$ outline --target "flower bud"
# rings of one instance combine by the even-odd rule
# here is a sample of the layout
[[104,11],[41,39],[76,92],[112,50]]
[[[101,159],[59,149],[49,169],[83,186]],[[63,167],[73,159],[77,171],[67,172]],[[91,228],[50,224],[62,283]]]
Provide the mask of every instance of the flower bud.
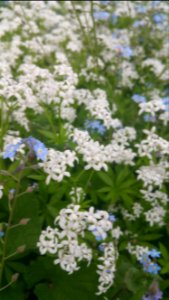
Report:
[[12,275],[11,280],[13,282],[17,281],[18,277],[19,277],[19,273],[16,273]]
[[25,251],[26,247],[26,245],[21,245],[23,246],[19,246],[17,249],[18,254],[19,253],[23,253]]
[[19,224],[22,225],[27,225],[30,220],[29,218],[24,218],[20,220]]
[[16,190],[14,189],[10,189],[9,192],[8,196],[8,200],[10,200],[10,201],[14,199],[15,194]]

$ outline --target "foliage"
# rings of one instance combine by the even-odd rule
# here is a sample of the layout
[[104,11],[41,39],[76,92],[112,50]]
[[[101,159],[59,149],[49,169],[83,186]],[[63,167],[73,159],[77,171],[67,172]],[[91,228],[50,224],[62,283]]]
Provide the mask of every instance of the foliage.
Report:
[[168,132],[169,110],[168,67],[168,19],[168,1],[6,1],[0,4],[0,17],[1,21],[0,34],[0,220],[0,300],[76,300],[81,299],[96,300],[147,300],[168,299],[169,291],[169,241],[168,186],[169,170],[168,158],[169,152]]

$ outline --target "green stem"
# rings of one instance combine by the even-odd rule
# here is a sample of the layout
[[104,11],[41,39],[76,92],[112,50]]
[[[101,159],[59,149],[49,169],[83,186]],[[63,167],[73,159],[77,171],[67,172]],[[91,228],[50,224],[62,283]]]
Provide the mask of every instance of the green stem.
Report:
[[95,51],[95,55],[94,55],[97,68],[97,72],[99,70],[98,57],[98,51],[99,47],[98,42],[96,28],[96,23],[94,17],[94,5],[93,1],[90,2],[91,6],[91,16],[93,24],[93,33],[95,44],[95,49],[94,47]]
[[13,281],[12,279],[9,283],[1,288],[0,287],[0,292],[4,290],[10,286],[11,284],[12,286]]
[[87,189],[88,188],[88,184],[89,184],[94,174],[94,170],[92,170],[90,174],[84,189],[85,193]]
[[53,134],[56,135],[56,131],[55,127],[53,123],[50,115],[47,108],[44,106],[43,107],[44,111],[50,125],[52,130]]
[[[8,226],[6,232],[5,238],[4,241],[2,257],[2,260],[0,274],[0,286],[2,285],[3,273],[4,268],[5,264],[6,257],[7,245],[9,236],[10,228],[11,228],[13,219],[16,206],[17,200],[17,196],[20,188],[20,184],[21,180],[22,172],[20,172],[16,189],[16,194],[13,200],[12,199],[13,204],[10,211],[9,210]],[[5,287],[8,287],[11,284],[9,284]],[[2,288],[3,290],[4,288],[4,287]]]
[[83,38],[85,42],[85,44],[89,45],[88,46],[88,48],[90,44],[90,40],[88,40],[88,35],[86,33],[80,18],[78,13],[76,9],[76,7],[74,1],[71,1],[71,6],[72,4],[73,11],[79,24],[81,31],[82,34],[83,32]]

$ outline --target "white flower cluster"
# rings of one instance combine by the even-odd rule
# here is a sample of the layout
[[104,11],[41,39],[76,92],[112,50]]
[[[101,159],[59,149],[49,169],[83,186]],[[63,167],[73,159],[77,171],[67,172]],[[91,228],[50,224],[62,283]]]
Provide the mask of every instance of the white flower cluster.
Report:
[[99,273],[99,283],[97,295],[100,295],[106,292],[112,285],[113,284],[116,270],[116,261],[118,257],[116,248],[112,242],[111,242],[104,246],[104,243],[103,246],[104,250],[103,251],[103,256],[98,259],[100,262],[97,267],[98,268],[97,273],[98,275]]
[[[48,227],[42,231],[37,244],[39,250],[42,255],[49,253],[55,255],[54,264],[59,264],[61,268],[70,274],[79,269],[78,261],[87,260],[89,264],[93,258],[94,249],[91,249],[87,243],[86,233],[90,232],[93,240],[100,242],[104,241],[108,237],[113,239],[113,231],[117,229],[113,227],[114,217],[105,211],[94,211],[93,206],[87,211],[80,211],[80,206],[72,204],[61,210],[55,221],[55,228]],[[105,242],[100,244],[103,249],[103,256],[98,255],[98,268],[97,272],[99,275],[99,279],[98,294],[105,293],[112,284],[114,279],[116,261],[118,257],[117,251],[113,242]],[[101,253],[95,249],[96,253]]]
[[74,204],[78,204],[83,201],[85,197],[85,193],[83,189],[84,188],[78,187],[73,187],[70,192],[70,195],[71,199]]
[[0,200],[2,198],[3,194],[3,192],[4,186],[0,185]]
[[65,176],[70,176],[70,172],[67,169],[67,167],[72,167],[74,166],[74,162],[78,160],[74,151],[67,150],[63,151],[63,152],[52,149],[49,149],[48,152],[46,160],[43,162],[38,164],[44,169],[44,172],[48,174],[46,181],[46,182],[48,185],[51,179],[55,180],[59,182],[62,181]]
[[129,141],[132,141],[136,139],[136,130],[132,127],[126,127],[119,129],[115,132],[113,134],[113,139],[115,140],[120,144],[125,145],[123,146],[127,146],[129,145]]
[[127,246],[127,249],[129,253],[136,256],[137,260],[140,260],[142,258],[143,254],[147,254],[149,250],[149,248],[147,247],[142,246],[138,245],[134,245],[129,242]]
[[153,207],[160,204],[167,205],[169,201],[169,198],[167,194],[161,191],[152,191],[151,187],[147,189],[149,190],[141,190],[141,192],[144,196],[144,199],[148,202],[150,202]]
[[75,93],[76,100],[77,100],[79,104],[84,104],[86,108],[94,118],[101,120],[102,120],[106,128],[118,128],[122,126],[122,124],[120,120],[111,116],[114,114],[116,108],[115,103],[111,110],[110,106],[109,108],[109,103],[107,99],[107,96],[104,90],[98,89],[94,90],[93,93],[90,92],[82,89],[80,90],[76,90]]
[[166,209],[161,206],[155,205],[157,206],[155,206],[146,212],[144,213],[146,221],[151,225],[149,226],[155,226],[153,225],[162,226],[165,224],[164,221],[164,217],[166,214]]
[[140,107],[139,114],[145,113],[145,112],[150,114],[152,116],[156,116],[156,114],[162,110],[163,111],[165,111],[165,105],[164,105],[162,100],[160,99],[155,100],[157,99],[144,103],[140,103],[139,106]]
[[129,148],[125,148],[128,143],[126,144],[126,137],[123,143],[121,143],[121,137],[119,142],[119,137],[117,134],[117,143],[114,139],[110,144],[103,146],[105,145],[102,145],[97,141],[92,140],[89,135],[88,132],[77,129],[74,129],[73,136],[73,140],[77,143],[77,147],[76,148],[77,152],[83,156],[83,160],[88,164],[85,167],[85,169],[91,169],[91,168],[97,171],[101,170],[102,169],[107,170],[108,168],[107,164],[110,163],[115,162],[119,163],[124,162],[122,163],[132,165],[134,164],[133,160],[135,156],[135,153]]
[[162,163],[158,164],[151,164],[148,166],[142,166],[138,171],[137,169],[138,176],[137,178],[143,181],[144,187],[151,186],[157,186],[162,187],[163,182],[169,179],[169,172],[165,169],[165,165]]
[[154,154],[158,157],[162,157],[166,155],[169,155],[169,142],[161,137],[159,136],[155,133],[156,129],[155,127],[152,127],[151,130],[143,130],[143,131],[147,136],[147,138],[142,140],[141,143],[136,145],[136,146],[138,149],[138,153],[140,157],[146,156],[150,159],[152,159]]
[[140,217],[143,211],[143,208],[141,204],[136,202],[136,204],[135,202],[132,208],[132,213],[130,213],[125,209],[122,208],[121,210],[122,214],[123,215],[125,219],[127,219],[131,221],[135,221],[136,219]]

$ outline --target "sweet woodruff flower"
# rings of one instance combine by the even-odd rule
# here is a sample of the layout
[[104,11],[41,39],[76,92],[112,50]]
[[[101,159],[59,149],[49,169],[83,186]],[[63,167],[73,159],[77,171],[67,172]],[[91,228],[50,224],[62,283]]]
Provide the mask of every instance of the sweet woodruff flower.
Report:
[[4,159],[8,158],[13,159],[15,156],[18,150],[22,144],[23,144],[27,145],[30,150],[33,151],[37,158],[45,162],[48,151],[44,144],[40,141],[39,140],[34,138],[30,136],[30,137],[22,139],[21,141],[16,144],[10,144],[6,147],[4,152],[3,153],[3,157]]
[[[101,242],[106,239],[106,237],[113,239],[113,229],[114,215],[113,218],[113,222],[109,219],[110,215],[106,211],[98,210],[96,212],[92,206],[88,211],[80,211],[80,206],[72,204],[61,210],[55,221],[55,228],[48,227],[42,231],[37,244],[39,250],[42,255],[49,253],[55,255],[54,264],[59,264],[61,268],[70,274],[79,269],[78,262],[85,259],[89,265],[93,257],[93,249],[85,242],[89,231],[94,235],[94,241]],[[116,260],[118,256],[117,251],[113,243],[104,242],[97,246],[98,252],[98,261],[97,272],[99,275],[99,281],[98,294],[105,293],[112,284],[114,280],[115,269]]]
[[1,199],[3,195],[3,190],[4,188],[1,184],[0,187],[0,199]]

